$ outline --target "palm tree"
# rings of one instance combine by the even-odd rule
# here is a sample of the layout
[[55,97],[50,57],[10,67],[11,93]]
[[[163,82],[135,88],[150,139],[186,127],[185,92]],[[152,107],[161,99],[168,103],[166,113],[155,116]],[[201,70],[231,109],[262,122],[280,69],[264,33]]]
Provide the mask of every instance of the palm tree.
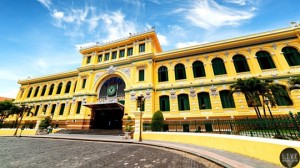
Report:
[[289,81],[290,87],[289,85],[289,90],[291,90],[300,89],[300,77],[295,77],[297,78],[291,78]]
[[0,123],[3,123],[4,119],[10,115],[10,109],[13,105],[11,100],[3,100],[5,101],[1,101],[0,104]]
[[[24,114],[33,114],[33,112],[31,112],[31,108],[32,110],[33,106],[28,106],[24,104],[22,104],[19,106],[13,105],[10,110],[10,113],[13,114],[17,114],[17,117],[15,123],[16,129],[14,133],[14,136],[16,136],[18,131],[19,125],[21,124]],[[20,121],[19,119],[20,117]]]
[[254,109],[258,118],[261,118],[261,116],[259,108],[258,108],[261,104],[257,90],[257,85],[259,85],[261,81],[259,79],[255,78],[251,78],[244,80],[240,78],[238,78],[236,83],[230,86],[231,90],[231,93],[239,92],[244,94],[246,98],[247,102],[248,105],[253,106]]

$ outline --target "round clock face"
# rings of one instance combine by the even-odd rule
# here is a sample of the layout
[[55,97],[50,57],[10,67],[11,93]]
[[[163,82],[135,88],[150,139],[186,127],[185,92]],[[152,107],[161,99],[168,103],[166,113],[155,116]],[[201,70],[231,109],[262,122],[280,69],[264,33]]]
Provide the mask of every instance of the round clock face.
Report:
[[107,89],[107,95],[109,96],[113,96],[116,92],[116,85],[110,85]]

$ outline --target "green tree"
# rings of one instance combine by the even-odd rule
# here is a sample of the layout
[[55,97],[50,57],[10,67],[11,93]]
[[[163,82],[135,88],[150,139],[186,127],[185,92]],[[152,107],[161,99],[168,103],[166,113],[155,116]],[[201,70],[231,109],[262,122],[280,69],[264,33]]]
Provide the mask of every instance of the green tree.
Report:
[[51,117],[47,116],[49,117],[44,118],[41,122],[39,126],[39,129],[43,130],[41,129],[47,129],[47,127],[51,125],[51,120],[52,122]]
[[16,129],[14,135],[15,137],[17,134],[17,133],[20,123],[21,123],[24,116],[24,115],[29,113],[29,114],[33,115],[33,111],[32,113],[31,110],[33,107],[34,106],[28,106],[24,104],[22,104],[19,106],[13,105],[10,110],[10,114],[17,114],[17,117],[15,123]]
[[0,101],[0,123],[3,123],[5,118],[7,118],[11,113],[10,109],[14,106],[12,102],[12,100],[3,100],[5,101]]
[[164,118],[162,112],[160,111],[156,111],[153,115],[151,122],[151,130],[154,131],[162,131],[163,126],[164,122]]

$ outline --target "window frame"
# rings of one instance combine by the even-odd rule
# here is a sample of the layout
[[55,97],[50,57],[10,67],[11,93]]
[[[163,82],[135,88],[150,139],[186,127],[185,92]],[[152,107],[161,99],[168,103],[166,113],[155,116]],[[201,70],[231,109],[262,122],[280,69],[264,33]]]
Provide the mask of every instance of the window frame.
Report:
[[215,58],[211,61],[214,74],[215,75],[223,75],[227,74],[226,67],[224,63],[224,60],[220,58]]
[[159,97],[159,99],[160,111],[161,111],[165,112],[170,111],[170,103],[169,96],[167,95],[163,95]]
[[194,78],[203,77],[207,76],[206,75],[204,65],[202,61],[194,61],[192,65]]
[[168,81],[168,68],[165,66],[161,66],[160,68],[159,66],[158,73],[158,81],[160,82],[164,82]]
[[188,94],[182,93],[184,94],[181,94],[177,95],[178,105],[178,110],[181,111],[189,111],[190,109],[189,97]]
[[219,92],[221,102],[223,110],[225,108],[233,108],[237,107],[235,105],[234,99],[232,95],[229,90],[223,90]]
[[185,65],[181,63],[177,64],[176,64],[174,68],[175,76],[175,80],[182,80],[186,79],[186,76]]
[[244,58],[246,57],[240,54],[236,54],[238,55],[234,55],[232,58],[236,72],[239,73],[245,72],[249,72],[250,70],[247,60],[248,59]]
[[210,98],[210,96],[208,92],[200,92],[196,94],[198,95],[197,96],[199,108],[201,110],[212,109]]
[[256,53],[256,57],[258,62],[261,69],[262,70],[271,69],[276,68],[276,66],[272,58],[272,57],[269,52],[265,51],[259,51],[257,52]]

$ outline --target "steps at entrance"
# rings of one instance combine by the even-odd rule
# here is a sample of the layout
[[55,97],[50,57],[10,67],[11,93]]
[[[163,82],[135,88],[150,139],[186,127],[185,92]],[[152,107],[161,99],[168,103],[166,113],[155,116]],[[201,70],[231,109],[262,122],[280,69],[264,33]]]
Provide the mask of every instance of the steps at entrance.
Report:
[[98,129],[82,130],[72,130],[62,129],[55,133],[66,134],[80,134],[97,135],[124,135],[123,131],[119,129]]

